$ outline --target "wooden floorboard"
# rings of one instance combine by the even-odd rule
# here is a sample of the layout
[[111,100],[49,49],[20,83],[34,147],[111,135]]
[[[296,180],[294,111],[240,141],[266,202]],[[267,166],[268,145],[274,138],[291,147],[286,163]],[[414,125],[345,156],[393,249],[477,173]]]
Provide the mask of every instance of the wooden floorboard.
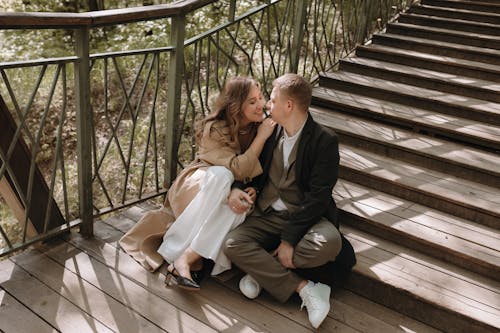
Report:
[[[121,214],[107,218],[106,222],[98,221],[95,225],[95,238],[86,239],[73,232],[68,239],[30,249],[22,253],[0,262],[0,331],[20,333],[25,332],[307,332],[316,331],[309,325],[306,309],[300,311],[300,300],[296,297],[281,305],[265,292],[255,300],[248,300],[238,291],[237,284],[241,272],[228,281],[212,278],[204,279],[201,292],[189,292],[164,285],[164,267],[155,273],[148,272],[118,247],[118,240],[145,212],[154,207],[147,204],[130,208]],[[319,331],[344,333],[365,332],[438,332],[430,327],[345,290],[333,290],[332,310]]]
[[51,326],[37,315],[4,290],[0,290],[0,321],[2,328],[0,331],[5,332],[32,332],[47,333],[60,332]]
[[[112,330],[64,297],[57,291],[50,288],[21,268],[10,260],[3,260],[0,264],[0,284],[2,289],[15,296],[16,299],[25,306],[29,308],[47,323],[63,332],[113,332]],[[21,331],[8,331],[6,326],[0,321],[2,330],[6,332],[23,332]]]

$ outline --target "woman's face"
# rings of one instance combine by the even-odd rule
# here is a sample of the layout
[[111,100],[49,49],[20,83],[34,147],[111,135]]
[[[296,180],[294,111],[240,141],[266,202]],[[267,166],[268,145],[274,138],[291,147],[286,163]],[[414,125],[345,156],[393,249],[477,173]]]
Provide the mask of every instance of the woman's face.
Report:
[[261,122],[264,118],[264,114],[263,110],[265,105],[265,100],[260,89],[257,86],[253,85],[246,99],[243,103],[241,112],[242,116],[242,124],[247,124],[253,122]]

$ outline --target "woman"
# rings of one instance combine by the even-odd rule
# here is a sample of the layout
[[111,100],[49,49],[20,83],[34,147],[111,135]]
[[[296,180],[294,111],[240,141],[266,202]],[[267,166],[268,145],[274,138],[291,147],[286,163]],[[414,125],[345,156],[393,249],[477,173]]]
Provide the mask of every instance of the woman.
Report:
[[[167,279],[187,289],[199,289],[199,285],[192,279],[190,271],[202,256],[199,252],[208,251],[204,255],[216,262],[213,273],[219,273],[228,268],[228,261],[223,258],[216,258],[219,253],[214,235],[225,236],[227,231],[243,221],[244,214],[237,215],[231,211],[225,202],[233,179],[244,184],[263,172],[258,158],[267,139],[273,131],[275,124],[270,118],[263,122],[264,116],[263,110],[265,102],[258,83],[252,79],[244,77],[237,77],[228,81],[216,100],[214,112],[201,121],[197,131],[199,149],[196,159],[181,172],[168,191],[167,198],[162,208],[148,213],[119,241],[123,249],[149,270],[154,271],[162,264],[164,258],[156,252],[165,233],[165,239],[159,252],[166,257],[171,264],[168,268]],[[256,196],[255,189],[246,189],[248,195],[247,202],[249,207]],[[207,204],[208,200],[216,201],[216,194],[219,199],[218,204]],[[191,246],[194,239],[194,250]]]

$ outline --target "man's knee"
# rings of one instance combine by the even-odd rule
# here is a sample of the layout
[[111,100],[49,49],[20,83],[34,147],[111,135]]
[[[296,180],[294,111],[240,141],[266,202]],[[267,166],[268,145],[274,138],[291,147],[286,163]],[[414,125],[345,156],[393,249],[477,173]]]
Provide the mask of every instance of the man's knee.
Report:
[[224,253],[227,257],[231,259],[234,255],[237,244],[233,235],[232,231],[227,234],[223,243],[222,249]]
[[326,239],[326,242],[324,246],[324,250],[332,256],[332,261],[336,258],[339,253],[340,253],[342,245],[342,241],[341,237],[340,232],[336,227],[332,225],[334,229],[333,229],[325,235]]

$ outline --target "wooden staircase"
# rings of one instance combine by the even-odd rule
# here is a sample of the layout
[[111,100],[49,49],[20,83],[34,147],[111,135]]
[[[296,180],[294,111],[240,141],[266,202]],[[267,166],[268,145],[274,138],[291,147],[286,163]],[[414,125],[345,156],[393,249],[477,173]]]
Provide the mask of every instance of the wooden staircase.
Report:
[[499,332],[500,325],[500,0],[423,0],[386,27],[385,33],[374,35],[371,43],[358,47],[354,56],[341,61],[338,71],[321,74],[318,87],[314,87],[312,114],[317,121],[335,130],[340,139],[341,158],[340,177],[333,194],[339,206],[342,229],[356,249],[358,261],[346,288],[445,332]]

